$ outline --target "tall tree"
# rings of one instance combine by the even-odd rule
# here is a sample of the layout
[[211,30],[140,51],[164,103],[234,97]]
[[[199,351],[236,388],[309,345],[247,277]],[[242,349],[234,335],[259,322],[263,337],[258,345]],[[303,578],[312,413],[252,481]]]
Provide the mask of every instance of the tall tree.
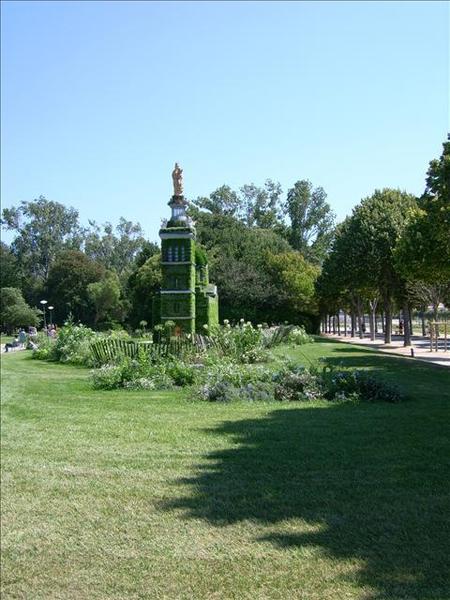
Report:
[[352,245],[352,273],[355,280],[361,287],[377,287],[383,302],[386,320],[385,329],[385,343],[391,343],[391,330],[393,303],[396,295],[404,296],[401,290],[405,280],[398,273],[394,256],[395,248],[405,229],[408,216],[416,206],[416,199],[411,195],[399,190],[384,189],[375,191],[371,197],[365,199],[354,209],[350,225],[350,237]]
[[47,200],[43,195],[38,198],[30,202],[24,201],[18,207],[4,208],[1,221],[4,228],[16,232],[16,236],[11,244],[11,248],[26,276],[31,279],[36,278],[45,284],[47,280],[49,271],[59,252],[67,248],[80,248],[82,234],[78,220],[78,212],[73,208],[68,208],[57,202]]
[[161,285],[162,278],[161,269],[161,255],[159,251],[148,257],[143,264],[138,259],[136,268],[131,275],[128,281],[128,298],[130,302],[130,307],[129,322],[136,328],[141,321],[145,321],[149,324],[154,322],[153,315],[153,299],[159,292]]
[[409,279],[413,278],[419,281],[426,281],[431,284],[441,283],[445,284],[450,281],[450,142],[446,142],[440,159],[431,161],[427,175],[425,192],[419,201],[419,207],[410,214],[409,222],[396,251],[397,266],[404,276]]
[[214,214],[222,215],[226,215],[234,217],[238,216],[242,209],[242,201],[238,194],[227,185],[223,185],[211,193],[209,197],[198,197],[193,203],[194,207],[208,211]]
[[315,296],[315,282],[319,276],[320,268],[316,265],[307,262],[301,253],[294,251],[290,251],[277,254],[268,253],[267,258],[267,262],[268,266],[278,290],[280,300],[285,302],[290,308],[289,312],[297,311],[305,313],[308,312],[313,313],[317,311]]
[[334,220],[334,214],[326,200],[326,192],[320,187],[314,189],[310,181],[302,180],[296,182],[294,186],[288,191],[284,209],[290,223],[288,235],[292,247],[300,252],[308,259],[318,262],[322,261],[331,243]]
[[211,193],[209,197],[200,197],[195,200],[191,209],[191,214],[195,217],[199,216],[198,209],[206,210],[216,215],[233,217],[249,227],[257,227],[265,229],[273,229],[282,224],[282,212],[281,199],[282,189],[280,184],[269,179],[260,187],[252,183],[242,186],[237,193],[225,184]]
[[145,321],[150,325],[152,322],[152,307],[153,297],[157,292],[161,284],[160,251],[157,245],[149,242],[146,242],[136,258],[133,270],[128,279],[126,289],[126,295],[130,305],[128,319],[133,327],[137,327],[141,321]]
[[95,319],[95,307],[87,291],[88,285],[99,281],[104,277],[105,271],[104,266],[87,257],[83,252],[76,250],[67,250],[59,255],[52,267],[49,274],[46,291],[48,300],[54,307],[54,317],[56,322],[63,322],[71,312],[75,320],[88,324],[93,324]]
[[8,287],[17,288],[21,286],[22,280],[19,263],[15,255],[11,251],[7,244],[0,242],[0,276],[1,288]]
[[124,304],[121,299],[121,288],[118,276],[115,272],[107,271],[101,280],[87,285],[87,294],[95,306],[94,326],[108,327],[117,322],[123,321],[124,315]]
[[141,225],[125,219],[121,217],[117,226],[114,228],[112,224],[108,222],[100,226],[93,221],[89,221],[90,229],[86,234],[85,243],[85,251],[86,255],[101,264],[108,270],[114,271],[122,278],[126,278],[131,273],[136,256],[146,243]]

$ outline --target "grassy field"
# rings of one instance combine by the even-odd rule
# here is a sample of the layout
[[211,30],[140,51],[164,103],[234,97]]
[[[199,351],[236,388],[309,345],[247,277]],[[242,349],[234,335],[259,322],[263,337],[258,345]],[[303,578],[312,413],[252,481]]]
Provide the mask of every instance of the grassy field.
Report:
[[335,364],[369,368],[404,387],[411,399],[403,404],[330,405],[324,402],[217,405],[190,401],[184,392],[92,392],[84,369],[31,361],[25,352],[3,356],[2,433],[2,597],[40,599],[173,599],[280,599],[325,600],[358,599],[450,599],[449,457],[450,370],[397,358],[334,342],[320,342],[288,352],[301,362],[327,356]]

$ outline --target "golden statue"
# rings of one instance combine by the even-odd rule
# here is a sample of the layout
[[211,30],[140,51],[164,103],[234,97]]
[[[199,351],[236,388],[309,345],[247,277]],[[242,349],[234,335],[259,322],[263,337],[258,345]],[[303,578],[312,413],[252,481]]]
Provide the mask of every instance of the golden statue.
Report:
[[182,196],[183,194],[183,170],[179,167],[178,163],[175,163],[175,166],[172,175],[174,191],[174,195],[177,196]]

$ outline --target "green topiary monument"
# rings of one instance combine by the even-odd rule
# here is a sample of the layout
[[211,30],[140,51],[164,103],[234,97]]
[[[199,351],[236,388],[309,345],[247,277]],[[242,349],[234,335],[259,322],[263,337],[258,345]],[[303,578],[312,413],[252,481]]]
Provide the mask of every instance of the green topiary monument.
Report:
[[179,334],[191,334],[204,331],[205,324],[209,327],[218,323],[218,298],[216,286],[209,283],[208,267],[206,254],[196,244],[196,234],[193,222],[186,214],[186,208],[188,204],[183,195],[183,187],[182,170],[176,162],[172,175],[174,188],[174,193],[169,203],[172,212],[170,220],[164,223],[159,232],[161,240],[161,255],[162,285],[159,300],[154,306],[160,317],[160,322],[173,321],[176,325],[175,331]]

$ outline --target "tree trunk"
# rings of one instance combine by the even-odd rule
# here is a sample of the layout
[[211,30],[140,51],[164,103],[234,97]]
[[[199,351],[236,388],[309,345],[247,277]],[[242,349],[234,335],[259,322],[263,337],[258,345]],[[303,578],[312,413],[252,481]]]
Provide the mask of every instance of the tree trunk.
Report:
[[339,337],[341,335],[340,322],[340,315],[338,311],[337,318],[337,329]]
[[381,326],[382,332],[384,335],[385,331],[385,316],[384,311],[381,311]]
[[438,303],[434,303],[433,306],[433,313],[434,321],[437,322],[438,320]]
[[421,318],[422,336],[425,337],[426,337],[426,331],[425,312],[425,307],[423,307],[423,308],[421,311]]
[[376,332],[377,328],[376,321],[376,310],[378,302],[376,298],[368,302],[370,303],[369,304],[370,310],[369,316],[370,322],[370,332],[371,340],[375,342],[376,336]]
[[362,318],[360,310],[358,310],[357,315],[357,322],[358,326],[359,338],[361,339],[363,338],[362,323]]
[[363,310],[362,308],[360,299],[358,299],[357,304],[357,313],[358,323],[359,337],[361,340],[364,336],[363,325],[364,321],[364,317]]
[[374,311],[371,311],[369,315],[370,338],[372,342],[373,341],[375,340],[376,326],[376,316]]
[[347,313],[348,312],[344,311],[344,335],[346,338],[347,334]]
[[403,307],[404,334],[404,347],[411,346],[411,329],[410,312],[409,307],[407,303],[405,303]]
[[385,299],[385,326],[384,328],[385,338],[384,340],[385,344],[390,344],[392,340],[392,307],[390,299]]
[[351,312],[351,337],[355,337],[355,331],[356,325],[355,314],[353,310]]

